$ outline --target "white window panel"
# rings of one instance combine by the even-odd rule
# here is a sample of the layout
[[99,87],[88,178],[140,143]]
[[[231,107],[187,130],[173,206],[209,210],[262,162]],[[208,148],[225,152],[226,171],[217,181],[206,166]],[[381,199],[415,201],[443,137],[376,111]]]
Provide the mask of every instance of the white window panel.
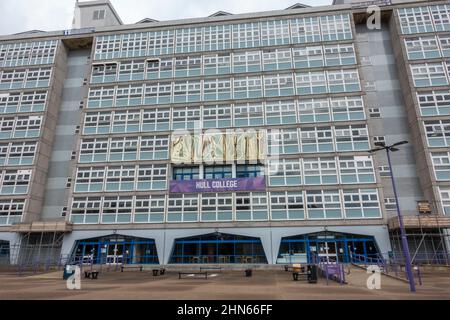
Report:
[[425,131],[427,135],[428,146],[432,148],[435,147],[446,147],[450,146],[450,120],[438,120],[434,121],[424,121]]
[[161,108],[157,107],[159,108],[145,109],[143,111],[142,117],[143,121],[142,130],[144,132],[163,131],[167,131],[170,130],[170,117],[171,115],[170,108]]
[[335,45],[328,45],[324,46],[324,52],[325,62],[327,66],[355,65],[357,63],[355,49],[353,44],[339,44]]
[[405,43],[408,57],[409,60],[428,59],[439,58],[440,54],[439,46],[437,40],[435,36],[430,37],[417,37],[409,38],[405,39]]
[[152,165],[142,165],[138,167],[138,171],[137,188],[138,191],[155,190],[163,190],[167,188],[167,182],[168,168],[167,164],[156,164]]
[[297,92],[298,95],[323,94],[328,92],[327,82],[327,78],[325,72],[308,72],[304,73],[297,73],[295,76],[296,80]]
[[435,31],[439,32],[444,31],[450,31],[450,5],[448,4],[444,4],[442,5],[438,5],[430,6],[429,8],[432,18],[435,30]]
[[70,221],[75,224],[95,224],[99,223],[99,219],[101,214],[102,202],[102,197],[75,197],[72,202],[72,206],[70,218]]
[[432,152],[431,154],[431,158],[433,163],[433,167],[435,175],[436,180],[439,181],[450,181],[450,153],[448,152]]
[[140,152],[140,160],[165,160],[169,158],[169,136],[165,135],[157,135],[155,136],[144,136],[140,138],[140,142],[139,146]]
[[255,22],[256,23],[248,23],[236,24],[232,26],[233,34],[233,49],[246,48],[259,47],[261,44],[261,40],[260,27],[259,23]]
[[271,216],[271,220],[303,220],[305,217],[305,210],[304,195],[302,191],[292,192],[287,191],[285,192],[270,192]]
[[[146,62],[143,60],[134,60],[132,61],[122,61],[120,64],[118,76],[118,80],[121,81],[141,81],[145,79],[145,70]],[[113,68],[110,72],[113,74],[114,70]]]
[[397,12],[400,21],[401,29],[403,34],[410,34],[428,32],[432,32],[434,28],[431,15],[427,7],[415,7],[413,8],[406,8],[398,9]]
[[418,92],[417,96],[422,117],[423,116],[431,116],[446,115],[450,115],[450,91],[429,91],[427,92]]
[[199,27],[200,28],[190,28],[180,29],[176,31],[176,37],[175,41],[176,53],[183,53],[201,51],[203,48],[203,28]]
[[231,49],[231,37],[232,33],[231,29],[232,29],[231,25],[219,25],[215,26],[207,26],[203,28],[204,38],[203,45],[203,50],[207,51],[224,50]]
[[23,194],[27,194],[31,180],[32,170],[8,170],[2,172],[1,176],[0,195],[10,195]]
[[105,224],[116,223],[128,223],[132,222],[133,210],[133,197],[119,196],[113,197],[105,197],[102,204],[102,217],[101,222]]
[[320,23],[318,17],[306,17],[302,18],[297,18],[290,21],[291,29],[292,43],[300,43],[319,42],[322,40],[320,28]]
[[206,194],[206,193],[201,195],[201,221],[205,222],[222,221],[233,221],[233,194],[229,193],[216,193]]
[[290,96],[295,95],[295,92],[292,74],[279,74],[275,75],[268,75],[264,76],[264,97],[271,97]]
[[236,209],[236,221],[259,221],[268,220],[268,207],[267,194],[265,193],[247,192],[249,193],[236,193],[235,197]]
[[301,159],[279,159],[275,160],[269,160],[268,165],[269,185],[273,187],[280,186],[297,186],[302,184],[302,178]]
[[330,99],[303,99],[298,101],[299,119],[300,123],[307,123],[326,122],[331,121]]
[[304,68],[309,68],[322,67],[325,65],[324,60],[323,46],[309,46],[307,47],[293,47],[293,57],[295,68],[299,69]]
[[299,153],[300,148],[299,147],[299,137],[298,130],[295,128],[291,129],[268,130],[268,154],[272,155],[293,154]]
[[374,169],[373,165],[372,158],[368,156],[350,156],[346,157],[342,156],[339,159],[339,165],[341,184],[355,184],[374,183],[376,182],[375,178]]
[[448,80],[445,71],[445,66],[441,63],[427,63],[423,64],[415,64],[411,66],[412,75],[415,87],[424,87],[437,86],[448,85]]
[[197,194],[193,195],[189,194],[182,194],[178,195],[170,195],[168,199],[168,209],[167,222],[197,222],[199,219],[199,213],[200,209],[199,200],[199,195]]
[[112,138],[109,143],[109,158],[108,160],[112,162],[117,161],[136,161],[138,158],[138,149],[139,139],[136,137],[120,137],[116,138]]
[[180,108],[174,108],[172,111],[172,126],[173,130],[182,129],[186,130],[189,129],[193,129],[200,128],[201,120],[201,107],[182,107]]
[[303,153],[331,152],[335,151],[334,150],[333,133],[332,127],[314,127],[310,128],[301,128],[300,133],[301,149]]
[[138,57],[147,55],[148,43],[148,33],[135,33],[131,34],[127,34],[123,35],[122,40],[121,58],[132,57]]
[[323,41],[348,40],[353,38],[352,33],[350,14],[339,14],[337,15],[321,16],[320,19],[321,28],[322,36]]
[[334,121],[345,121],[362,120],[366,119],[364,109],[364,105],[363,98],[359,96],[360,97],[346,97],[330,98],[330,103],[332,111]]
[[260,51],[245,51],[243,52],[237,52],[233,54],[233,72],[235,73],[258,72],[262,70],[262,56]]
[[232,106],[228,104],[226,105],[219,105],[205,106],[202,108],[202,112],[203,128],[207,129],[218,128],[224,128],[231,127],[233,118],[232,115]]
[[110,133],[111,126],[113,121],[114,114],[109,112],[100,112],[96,113],[86,113],[84,123],[84,128],[83,135],[98,134],[106,134]]
[[128,191],[132,191],[136,189],[135,185],[136,179],[136,166],[110,166],[106,168],[106,181],[104,191],[109,192]]
[[304,185],[317,185],[338,184],[338,172],[336,159],[333,157],[321,157],[317,158],[303,158],[303,165]]
[[368,130],[366,125],[352,125],[348,126],[335,126],[336,147],[337,151],[369,151],[370,147],[368,135]]
[[340,196],[340,191],[336,189],[337,190],[322,190],[306,191],[306,199],[307,213],[308,219],[312,220],[335,219],[342,219],[342,210]]
[[112,125],[112,133],[123,133],[140,132],[140,126],[141,112],[140,110],[134,111],[128,110],[130,111],[116,111],[112,119],[113,120]]
[[328,71],[327,74],[328,84],[328,88],[330,93],[351,92],[361,91],[361,89],[358,70],[340,70],[336,71]]
[[25,212],[26,199],[0,199],[0,226],[11,225],[21,222]]
[[109,140],[105,138],[103,139],[83,139],[80,146],[80,153],[79,162],[81,163],[102,162],[106,162],[108,159],[108,152]]
[[439,186],[438,188],[440,196],[440,203],[442,207],[442,209],[445,215],[450,215],[450,187],[444,186]]
[[231,85],[232,79],[228,78],[221,78],[223,79],[204,80],[203,85],[203,100],[205,101],[228,100],[232,98],[232,92]]
[[109,108],[113,107],[114,103],[115,89],[114,87],[101,87],[97,88],[91,88],[89,91],[87,104],[87,108]]
[[249,104],[238,104],[234,105],[234,124],[236,127],[255,126],[264,125],[264,109],[262,104],[247,103]]
[[103,190],[104,181],[106,168],[104,167],[85,167],[81,168],[78,168],[76,177],[74,193],[92,192],[102,192]]
[[266,113],[267,125],[290,124],[297,123],[297,118],[296,105],[295,101],[279,101],[275,102],[266,102]]
[[148,52],[150,56],[157,56],[165,54],[170,54],[174,53],[175,31],[173,30],[160,30],[162,31],[149,32],[149,50]]
[[166,195],[149,195],[145,196],[135,196],[134,219],[134,223],[161,223],[165,222],[166,202]]
[[374,218],[382,218],[381,213],[378,193],[378,189],[356,189],[354,190],[343,190],[344,207],[345,211],[345,215],[347,219]]

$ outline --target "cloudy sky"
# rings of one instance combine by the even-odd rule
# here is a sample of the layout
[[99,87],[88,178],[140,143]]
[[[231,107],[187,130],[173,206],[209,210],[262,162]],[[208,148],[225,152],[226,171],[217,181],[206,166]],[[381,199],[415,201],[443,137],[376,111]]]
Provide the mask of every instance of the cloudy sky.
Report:
[[[125,24],[134,23],[146,17],[162,21],[184,18],[204,17],[218,11],[226,11],[232,13],[240,13],[284,9],[298,2],[314,6],[326,5],[331,4],[333,0],[218,0],[111,0]],[[75,0],[0,0],[0,34],[11,34],[36,29],[47,31],[68,29],[71,25]]]

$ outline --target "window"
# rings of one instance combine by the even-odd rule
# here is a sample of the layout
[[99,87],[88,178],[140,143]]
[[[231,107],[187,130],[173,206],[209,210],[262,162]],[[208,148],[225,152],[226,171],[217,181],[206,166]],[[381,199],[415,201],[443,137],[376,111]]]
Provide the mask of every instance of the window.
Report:
[[0,113],[14,113],[21,112],[19,113],[34,112],[41,112],[45,110],[46,103],[47,97],[47,91],[33,91],[35,92],[12,93],[8,93],[0,94]]
[[263,62],[264,70],[267,71],[277,70],[292,69],[292,58],[291,49],[275,49],[273,50],[263,50]]
[[300,152],[298,130],[295,128],[291,129],[269,130],[268,133],[268,151],[270,155],[294,154]]
[[254,178],[259,177],[264,175],[264,166],[260,165],[237,165],[236,168],[236,178]]
[[219,100],[228,100],[232,98],[231,91],[231,79],[227,78],[228,79],[224,79],[204,80],[204,101]]
[[133,106],[137,106],[142,105],[143,88],[142,85],[131,85],[127,86],[121,86],[117,87],[116,94],[116,100],[115,105],[116,107]]
[[226,128],[232,126],[232,105],[214,105],[212,106],[204,106],[202,109],[203,128],[207,129],[216,128]]
[[440,54],[438,43],[436,37],[416,37],[405,39],[405,43],[408,57],[409,60],[428,59],[439,58]]
[[115,88],[113,87],[100,87],[98,88],[91,88],[89,91],[88,99],[87,104],[87,108],[109,108],[113,107],[114,100]]
[[0,194],[4,195],[27,194],[29,185],[30,185],[32,172],[31,170],[8,170],[2,172],[1,177]]
[[157,136],[144,136],[140,138],[140,142],[139,146],[140,150],[140,160],[164,160],[169,158],[169,136],[165,135],[159,135]]
[[386,140],[385,136],[374,136],[373,139],[374,144],[380,142],[385,143],[386,141]]
[[137,188],[138,191],[153,190],[163,190],[167,188],[167,178],[168,166],[165,164],[156,164],[152,165],[142,165],[138,167],[138,171]]
[[299,95],[320,94],[327,93],[327,83],[326,79],[325,72],[308,72],[304,73],[297,73],[295,77],[296,77],[297,93]]
[[121,58],[147,56],[148,38],[148,33],[134,33],[132,34],[127,34],[123,35],[122,42]]
[[269,185],[273,187],[280,186],[297,186],[302,184],[301,171],[301,159],[280,159],[278,160],[269,160],[268,167]]
[[395,211],[397,208],[397,204],[395,198],[386,198],[384,199],[385,209],[388,211]]
[[323,46],[310,46],[306,47],[293,47],[293,56],[294,64],[295,68],[299,69],[304,68],[309,68],[322,67],[325,65],[324,61],[323,50]]
[[25,79],[26,81],[27,70],[12,70],[8,71],[4,71],[0,73],[1,77],[0,78],[0,89],[3,90],[19,89],[24,87]]
[[450,187],[441,186],[438,188],[441,200],[441,203],[442,209],[445,215],[450,215]]
[[290,39],[289,20],[273,20],[271,21],[265,21],[261,22],[261,33],[262,45],[264,46],[285,45],[290,43]]
[[76,224],[95,224],[99,223],[100,213],[101,215],[102,202],[102,198],[98,197],[75,197],[72,202],[72,207],[70,221]]
[[343,190],[343,197],[344,201],[345,215],[347,219],[370,218],[381,218],[381,213],[379,205],[378,194],[377,189],[358,189],[354,190]]
[[232,166],[206,166],[204,169],[204,179],[223,179],[232,178],[233,176],[232,170]]
[[84,167],[82,168],[78,168],[77,173],[74,192],[76,193],[85,192],[101,192],[103,189],[104,180],[105,176],[105,167]]
[[342,121],[363,120],[366,118],[365,116],[363,98],[361,97],[340,97],[338,98],[331,98],[330,101],[331,106],[333,115],[333,121]]
[[391,177],[391,172],[389,166],[381,166],[378,168],[380,175],[380,177],[384,178],[387,177]]
[[108,139],[85,139],[81,141],[80,151],[80,155],[79,162],[81,163],[102,162],[106,162],[108,159]]
[[317,17],[306,17],[294,19],[290,21],[291,29],[292,43],[302,43],[317,42],[321,41],[321,36],[319,18]]
[[109,161],[136,161],[138,156],[138,138],[130,137],[121,137],[119,138],[112,138],[110,142],[110,150]]
[[103,201],[102,212],[102,223],[108,224],[111,223],[129,223],[132,221],[133,209],[133,197],[116,196],[114,197],[105,197]]
[[88,113],[85,115],[84,128],[83,134],[87,135],[94,134],[109,134],[112,123],[113,113],[107,112],[99,112],[97,113]]
[[323,41],[349,40],[353,38],[352,33],[350,18],[350,14],[341,14],[337,15],[333,15],[325,16],[320,17],[321,30],[322,34]]
[[258,47],[261,45],[260,32],[259,23],[248,23],[236,24],[232,26],[233,34],[233,49],[246,48]]
[[162,59],[148,60],[147,63],[146,69],[147,79],[154,79],[173,78],[174,60],[173,58],[160,58]]
[[271,214],[271,220],[303,220],[305,217],[305,209],[303,191],[297,192],[270,192]]
[[36,42],[4,44],[0,46],[0,67],[9,67],[44,64],[53,64],[58,41],[39,41],[41,42]]
[[336,147],[337,151],[366,151],[370,149],[367,126],[365,125],[353,125],[349,126],[335,126],[336,143]]
[[173,100],[174,103],[197,102],[201,101],[201,81],[182,81],[174,83]]
[[437,120],[435,121],[424,121],[425,130],[427,135],[428,145],[430,147],[446,147],[450,146],[450,120]]
[[401,28],[403,34],[408,34],[428,32],[433,32],[433,26],[430,12],[428,11],[428,7],[416,7],[414,8],[406,8],[398,9],[397,12],[399,17]]
[[95,10],[93,14],[93,20],[103,20],[105,19],[106,11],[107,10]]
[[16,119],[13,117],[3,117],[1,118],[0,119],[0,139],[9,139],[13,137],[13,134],[15,126]]
[[173,180],[179,181],[188,180],[196,180],[200,179],[200,171],[199,167],[174,167],[173,170]]
[[147,195],[145,196],[139,196],[135,197],[134,218],[134,223],[163,223],[165,218],[164,216],[165,212],[166,202],[166,195]]
[[306,153],[325,152],[334,152],[333,132],[331,127],[313,127],[311,128],[302,128],[300,132],[300,137],[302,152]]
[[173,130],[180,129],[191,129],[198,128],[200,123],[201,117],[201,112],[200,107],[183,107],[181,108],[177,108],[173,109],[172,114],[173,120]]
[[327,74],[328,79],[329,91],[331,93],[350,92],[361,91],[358,70],[340,70],[338,71],[328,71]]
[[300,123],[307,123],[326,122],[331,121],[330,108],[330,103],[329,99],[303,99],[298,101],[299,117]]
[[416,64],[411,66],[412,75],[415,87],[423,87],[438,86],[447,85],[448,83],[444,67],[442,63],[426,63],[424,64]]
[[170,108],[153,108],[151,109],[144,109],[142,116],[143,121],[142,130],[143,132],[166,131],[170,130]]
[[176,47],[176,53],[184,53],[191,52],[202,51],[203,37],[203,28],[187,28],[183,29],[176,30],[176,37],[175,41]]
[[220,53],[218,54],[203,55],[203,69],[204,75],[216,75],[227,74],[231,73],[231,53]]
[[144,103],[145,105],[162,104],[166,104],[171,103],[172,99],[171,98],[173,89],[171,82],[162,83],[148,84],[145,85],[145,90]]
[[217,26],[207,26],[203,28],[204,36],[204,50],[207,51],[224,50],[231,49],[231,37],[232,29],[231,25],[219,25]]
[[450,37],[442,35],[443,36],[438,36],[439,43],[443,57],[450,57]]
[[175,60],[175,77],[183,77],[200,76],[202,73],[202,56],[184,56],[180,57],[176,57]]
[[145,66],[146,64],[144,60],[135,60],[131,61],[122,61],[120,64],[118,78],[119,81],[140,81],[145,79]]
[[31,69],[27,70],[26,80],[25,84],[25,88],[47,87],[50,85],[50,81],[52,72],[52,68],[37,68],[35,69]]
[[112,166],[106,168],[106,182],[104,191],[108,192],[127,191],[133,191],[135,188],[136,174],[136,170],[135,166]]
[[20,112],[18,109],[20,104],[21,97],[21,93],[0,93],[0,113],[15,113],[19,111]]
[[121,35],[110,35],[106,36],[100,36],[96,38],[95,60],[106,60],[113,59],[121,57],[120,56],[122,37]]
[[199,194],[194,195],[186,194],[181,194],[179,195],[170,195],[168,201],[168,211],[167,222],[194,222],[198,221],[200,208],[199,203]]
[[174,53],[175,30],[160,30],[162,31],[149,32],[149,52],[148,52],[150,56],[157,56],[166,54],[170,54]]
[[417,92],[417,98],[419,102],[420,111],[422,116],[450,115],[450,91],[431,91],[427,92]]
[[211,194],[201,194],[202,208],[201,221],[207,222],[212,221],[233,221],[233,195],[230,193],[213,193]]
[[266,111],[267,125],[291,124],[297,123],[296,105],[294,101],[279,101],[275,102],[266,102]]
[[25,199],[0,199],[0,225],[12,225],[21,222],[24,214],[26,201]]
[[236,221],[249,221],[264,220],[268,220],[268,216],[267,197],[266,193],[247,192],[249,193],[236,193],[235,199],[236,203]]
[[340,176],[342,184],[353,184],[376,183],[375,178],[373,165],[372,158],[367,156],[355,156],[345,157],[341,156],[339,159]]
[[336,159],[333,157],[324,157],[320,158],[303,158],[303,167],[304,183],[307,185],[338,184],[338,176]]
[[371,119],[376,119],[381,118],[381,112],[380,108],[369,108],[369,115]]
[[431,155],[431,159],[432,159],[435,176],[437,181],[446,181],[450,180],[450,153],[446,152],[439,152],[441,153],[432,152]]
[[9,144],[9,148],[8,155],[4,163],[11,166],[20,165],[33,165],[35,156],[37,149],[37,142],[16,142]]
[[277,74],[279,75],[268,76],[264,76],[264,82],[265,96],[270,97],[291,96],[295,94],[295,92],[292,74],[281,74],[283,75]]
[[260,104],[253,104],[250,103],[246,104],[236,104],[234,107],[234,125],[237,127],[256,126],[264,124],[264,107]]
[[306,191],[306,204],[308,212],[308,218],[312,220],[323,219],[342,219],[342,211],[340,198],[340,194],[339,190],[316,190],[314,191]]
[[325,62],[327,66],[334,66],[353,65],[357,63],[356,58],[355,49],[353,44],[340,44],[336,45],[330,45],[324,46],[324,52]]
[[127,111],[115,112],[113,118],[112,129],[112,133],[121,133],[140,132],[140,123],[141,113],[138,109],[138,111]]
[[236,73],[257,72],[261,71],[261,66],[262,62],[261,51],[246,51],[244,52],[237,52],[233,54],[233,72]]
[[447,5],[438,5],[430,6],[429,9],[432,16],[433,21],[435,29],[435,31],[439,32],[442,31],[450,31],[450,5],[446,4]]

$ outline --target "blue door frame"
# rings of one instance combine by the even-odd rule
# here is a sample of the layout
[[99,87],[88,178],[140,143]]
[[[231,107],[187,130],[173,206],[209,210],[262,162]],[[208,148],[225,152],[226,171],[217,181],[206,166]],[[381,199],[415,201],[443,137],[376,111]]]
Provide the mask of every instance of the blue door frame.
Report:
[[[336,255],[339,263],[350,263],[352,262],[359,263],[355,260],[352,261],[350,252],[349,251],[349,247],[354,248],[352,252],[360,256],[367,258],[377,258],[380,252],[374,238],[333,238],[329,238],[313,239],[290,239],[284,238],[281,242],[278,258],[280,258],[282,254],[286,254],[286,252],[281,252],[283,245],[288,245],[289,248],[288,253],[292,252],[291,248],[291,244],[300,243],[304,243],[308,263],[314,263],[314,258],[309,247],[313,246],[317,247],[319,243],[336,243]],[[376,253],[368,253],[367,247],[367,243],[372,243],[375,247]],[[363,248],[363,252],[354,252],[357,247]],[[343,253],[339,252],[339,249],[343,249]]]
[[[93,254],[94,258],[91,263],[98,264],[102,264],[106,263],[106,256],[108,255],[108,251],[111,246],[123,246],[123,253],[122,263],[129,264],[159,264],[155,241],[153,240],[142,240],[120,241],[103,241],[83,240],[81,241],[77,241],[72,256],[72,260],[79,262],[80,260],[87,263],[86,257]],[[143,245],[146,251],[150,248],[152,254],[145,253],[138,256],[135,253],[136,246],[140,245]],[[86,246],[92,247],[95,252],[86,252]],[[77,250],[81,248],[81,254],[77,254]],[[128,255],[124,252],[128,250]]]

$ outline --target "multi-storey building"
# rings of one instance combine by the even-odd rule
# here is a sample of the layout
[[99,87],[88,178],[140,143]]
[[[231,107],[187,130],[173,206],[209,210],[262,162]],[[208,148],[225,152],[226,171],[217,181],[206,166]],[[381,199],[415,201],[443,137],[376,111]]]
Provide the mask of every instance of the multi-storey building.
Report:
[[[392,1],[361,2],[339,1],[324,7],[310,7],[298,4],[281,11],[232,15],[222,11],[207,18],[160,22],[147,18],[134,25],[124,25],[108,0],[77,3],[73,30],[50,32],[32,32],[0,37],[0,239],[3,244],[2,253],[18,264],[63,255],[78,261],[115,264],[264,263],[270,264],[319,260],[347,262],[380,257],[401,258],[398,236],[398,222],[389,166],[384,154],[370,154],[376,142],[393,143],[406,140],[411,142],[392,155],[394,172],[399,188],[399,203],[405,221],[411,252],[416,262],[448,263],[450,216],[450,6],[447,1]],[[373,16],[366,8],[374,3],[381,9],[377,25],[368,22]]]

